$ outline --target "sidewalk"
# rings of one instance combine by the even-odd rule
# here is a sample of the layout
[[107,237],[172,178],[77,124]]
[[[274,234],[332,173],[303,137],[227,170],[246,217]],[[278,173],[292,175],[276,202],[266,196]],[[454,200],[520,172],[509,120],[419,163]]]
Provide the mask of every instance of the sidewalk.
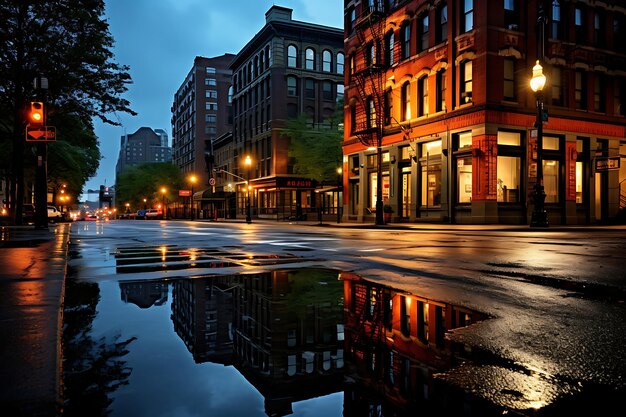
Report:
[[60,405],[62,311],[67,249],[69,237],[69,224],[50,225],[49,230],[35,230],[31,227],[0,227],[0,315],[0,378],[2,385],[0,392],[0,402],[3,416],[55,416]]

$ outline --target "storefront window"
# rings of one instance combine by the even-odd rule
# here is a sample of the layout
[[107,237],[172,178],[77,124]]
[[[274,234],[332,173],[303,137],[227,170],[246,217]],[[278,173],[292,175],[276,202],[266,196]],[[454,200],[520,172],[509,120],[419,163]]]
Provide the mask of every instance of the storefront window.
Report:
[[442,140],[438,140],[421,144],[421,157],[420,161],[421,169],[421,204],[427,208],[441,205],[441,164]]
[[457,173],[458,195],[458,203],[471,203],[472,199],[472,158],[468,156],[468,157],[457,158]]
[[587,153],[588,155],[589,138],[577,138],[576,143],[576,150],[577,154],[576,158],[575,183],[576,204],[581,204],[585,202],[585,174],[588,160]]
[[460,149],[466,147],[471,147],[472,145],[472,133],[470,132],[463,132],[465,133],[461,133],[458,135],[459,141],[458,148]]
[[558,198],[559,170],[559,162],[554,160],[543,160],[542,162],[543,170],[544,188],[546,195],[545,203],[557,203],[559,199]]
[[497,202],[509,202],[516,203],[520,201],[521,156],[522,152],[521,143],[521,133],[513,131],[498,131],[497,142],[498,146],[497,167]]
[[[378,186],[377,175],[375,172],[369,174],[370,192],[370,203],[369,207],[372,212],[375,212]],[[383,203],[389,199],[389,189],[390,185],[389,178],[389,172],[383,172],[382,183],[382,195]]]

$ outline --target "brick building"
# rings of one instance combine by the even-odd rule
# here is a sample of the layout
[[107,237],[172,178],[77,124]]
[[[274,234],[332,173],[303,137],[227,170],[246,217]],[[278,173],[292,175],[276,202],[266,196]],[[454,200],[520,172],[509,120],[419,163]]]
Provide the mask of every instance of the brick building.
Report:
[[393,208],[393,221],[442,221],[460,223],[528,223],[532,206],[532,194],[537,172],[535,123],[537,102],[528,84],[536,61],[539,57],[548,81],[542,93],[548,119],[543,123],[543,177],[550,224],[584,224],[612,220],[626,204],[626,51],[618,42],[626,31],[626,9],[623,2],[543,1],[545,40],[539,43],[539,1],[427,0],[345,0],[346,99],[344,141],[344,218],[353,221],[372,221],[381,187],[383,203]]
[[[325,119],[332,115],[337,99],[343,96],[343,34],[340,29],[293,20],[291,9],[272,5],[266,14],[266,24],[242,49],[231,63],[234,90],[233,103],[234,122],[233,127],[234,154],[231,164],[234,176],[230,179],[237,182],[237,215],[243,216],[247,205],[247,194],[245,188],[245,179],[251,178],[250,198],[253,217],[282,218],[301,215],[315,205],[314,198],[315,181],[294,174],[294,161],[289,154],[289,138],[284,131],[288,119],[305,113],[313,126],[322,126]],[[245,166],[246,156],[250,156],[250,166]]]

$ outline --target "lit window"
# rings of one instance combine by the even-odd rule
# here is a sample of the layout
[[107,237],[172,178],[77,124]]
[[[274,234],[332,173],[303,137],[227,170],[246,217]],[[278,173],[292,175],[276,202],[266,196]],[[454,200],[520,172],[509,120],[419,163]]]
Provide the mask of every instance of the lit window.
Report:
[[472,102],[472,61],[463,61],[460,66],[461,72],[461,79],[460,83],[461,93],[461,104]]
[[428,97],[429,93],[428,84],[428,76],[424,76],[418,80],[419,107],[418,112],[418,116],[424,116],[429,114],[428,106]]
[[411,109],[410,94],[411,96],[410,89],[410,84],[411,83],[407,82],[403,84],[401,91],[402,112],[401,119],[402,121],[406,121],[411,119]]

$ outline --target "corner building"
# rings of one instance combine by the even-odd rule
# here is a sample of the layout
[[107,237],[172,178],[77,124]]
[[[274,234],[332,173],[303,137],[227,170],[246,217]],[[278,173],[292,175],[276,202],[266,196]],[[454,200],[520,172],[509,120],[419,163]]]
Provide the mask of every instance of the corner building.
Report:
[[[289,154],[290,138],[285,134],[286,121],[305,113],[312,126],[321,128],[322,122],[333,114],[337,100],[343,97],[343,74],[344,70],[343,37],[341,29],[292,20],[292,9],[276,6],[272,6],[266,13],[266,24],[239,52],[230,65],[233,75],[234,94],[233,99],[233,133],[234,153],[232,162],[235,178],[239,180],[237,191],[237,216],[244,216],[248,202],[245,181],[250,178],[250,204],[252,217],[281,219],[306,215],[315,205],[314,191],[317,185],[314,180],[294,174],[295,161]],[[250,156],[250,166],[245,166],[246,156]]]
[[[542,165],[549,224],[587,224],[612,220],[626,205],[626,52],[620,41],[626,33],[626,9],[623,2],[562,1],[474,0],[407,1],[397,0],[345,0],[346,99],[344,141],[344,218],[351,221],[373,221],[378,189],[382,187],[382,200],[393,209],[392,221],[431,221],[476,224],[491,223],[524,224],[530,222],[537,168],[536,136],[537,100],[529,85],[534,63],[540,58],[547,81],[543,91],[544,111]],[[538,23],[541,5],[545,19],[543,42]]]

